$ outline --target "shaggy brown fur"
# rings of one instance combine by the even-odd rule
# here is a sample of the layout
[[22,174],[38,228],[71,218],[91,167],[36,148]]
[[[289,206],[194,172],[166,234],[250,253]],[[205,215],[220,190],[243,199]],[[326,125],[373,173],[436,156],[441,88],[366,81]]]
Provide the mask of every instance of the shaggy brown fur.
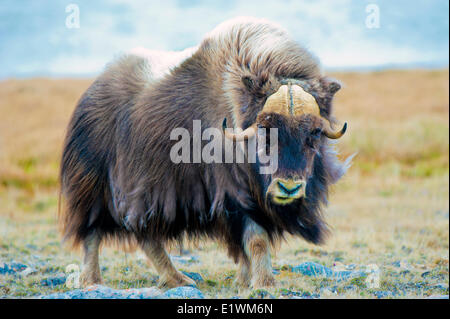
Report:
[[[294,155],[310,163],[311,169],[305,199],[288,206],[277,207],[264,200],[268,177],[257,174],[256,164],[173,164],[168,155],[175,141],[170,141],[169,134],[173,128],[182,127],[192,132],[193,120],[201,120],[202,128],[215,127],[220,128],[224,118],[233,119],[233,126],[245,128],[254,123],[268,96],[276,91],[285,79],[303,80],[305,90],[315,96],[321,109],[321,115],[331,120],[331,98],[339,88],[336,82],[323,77],[316,58],[288,37],[285,32],[272,24],[256,20],[229,23],[208,35],[193,55],[161,79],[153,80],[151,67],[145,59],[128,54],[109,65],[80,99],[68,127],[61,164],[61,184],[66,206],[61,218],[65,237],[77,245],[93,238],[137,241],[155,263],[157,270],[163,262],[171,271],[164,280],[174,285],[187,284],[186,278],[179,278],[161,245],[173,239],[179,239],[186,234],[193,239],[207,237],[219,240],[227,246],[229,254],[244,267],[243,273],[259,272],[254,280],[255,284],[271,284],[269,244],[286,233],[297,234],[314,243],[321,243],[328,229],[321,217],[321,206],[326,203],[328,186],[338,180],[345,171],[345,166],[338,162],[325,137],[320,137],[314,147],[317,156],[306,157],[304,148],[297,148],[293,153],[288,149],[305,143],[309,130],[318,125],[305,118],[294,120],[274,118],[266,127],[279,127],[281,155],[278,174],[286,174],[296,169]],[[86,247],[87,284],[97,282],[98,261]],[[262,262],[264,270],[258,270]],[[254,258],[256,264],[249,266]]]

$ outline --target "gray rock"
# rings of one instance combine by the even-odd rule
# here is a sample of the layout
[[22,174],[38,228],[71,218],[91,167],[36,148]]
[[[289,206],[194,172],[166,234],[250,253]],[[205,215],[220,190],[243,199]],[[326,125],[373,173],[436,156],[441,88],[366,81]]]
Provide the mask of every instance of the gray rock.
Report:
[[427,299],[449,299],[449,295],[432,295],[426,298]]
[[393,293],[389,291],[376,291],[372,293],[379,299],[384,298],[393,297]]
[[204,282],[204,280],[202,276],[198,273],[192,272],[188,272],[182,271],[183,275],[184,274],[195,281],[196,282]]
[[281,295],[284,296],[288,297],[290,299],[312,299],[317,298],[320,296],[317,294],[312,294],[309,292],[298,291],[294,291],[286,289],[282,289],[280,292]]
[[23,271],[28,268],[28,266],[24,264],[16,262],[12,262],[10,263],[0,263],[0,275],[3,275],[10,274],[14,275]]
[[27,276],[33,274],[35,274],[37,271],[34,269],[30,267],[27,267],[27,268],[19,273],[20,276]]
[[162,294],[161,290],[155,287],[148,287],[150,288],[131,289],[127,289],[127,294],[129,294],[125,297],[128,299],[153,299],[158,297]]
[[183,287],[179,287],[168,290],[163,294],[159,296],[161,297],[159,298],[168,299],[204,299],[204,296],[202,292],[198,289],[193,287],[187,286]]
[[250,299],[275,299],[275,297],[266,290],[264,289],[255,289],[257,290],[253,290],[248,297]]
[[432,286],[432,288],[434,288],[444,290],[448,290],[449,287],[448,284],[444,283],[439,283]]
[[346,266],[346,270],[352,270],[356,269],[357,265],[355,264],[350,264]]
[[63,274],[59,274],[59,275],[46,278],[46,279],[41,280],[40,285],[43,286],[49,286],[51,287],[60,285],[65,284],[66,280],[66,276]]
[[364,271],[354,271],[348,270],[338,271],[334,271],[331,269],[320,264],[312,262],[306,262],[294,267],[293,266],[291,271],[296,273],[300,273],[306,276],[317,277],[323,277],[333,279],[339,282],[345,280],[351,279],[352,278],[363,277],[367,275]]
[[118,290],[108,287],[100,285],[96,285],[83,289],[78,289],[70,291],[63,293],[57,293],[38,297],[41,299],[153,299],[159,297],[163,293],[159,289],[155,287],[135,289],[128,289]]
[[329,268],[317,263],[311,262],[306,262],[294,267],[292,267],[292,272],[296,273],[300,273],[306,276],[319,277],[331,277],[333,273],[333,271]]

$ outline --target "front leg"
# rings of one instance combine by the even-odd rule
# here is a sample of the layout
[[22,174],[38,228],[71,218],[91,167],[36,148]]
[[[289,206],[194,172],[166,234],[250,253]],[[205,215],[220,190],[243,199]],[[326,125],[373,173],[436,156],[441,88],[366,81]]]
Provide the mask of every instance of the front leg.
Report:
[[102,279],[99,264],[99,249],[101,242],[101,237],[95,231],[86,237],[83,242],[83,261],[82,272],[80,276],[80,282],[82,287],[87,287],[91,285],[98,284],[102,284]]
[[251,281],[252,288],[267,287],[271,287],[275,286],[276,282],[272,273],[272,269],[270,253],[270,241],[267,233],[261,226],[250,220],[245,229],[243,237],[243,244],[245,253],[250,263]]
[[250,279],[251,274],[250,267],[250,262],[246,255],[242,255],[239,260],[239,266],[234,283],[237,286],[244,287],[249,287],[251,283],[250,284],[251,277]]

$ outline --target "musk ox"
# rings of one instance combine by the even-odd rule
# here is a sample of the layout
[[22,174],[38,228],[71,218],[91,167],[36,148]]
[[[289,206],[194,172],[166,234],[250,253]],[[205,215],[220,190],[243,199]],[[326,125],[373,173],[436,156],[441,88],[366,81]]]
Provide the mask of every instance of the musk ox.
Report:
[[[206,36],[199,46],[166,72],[154,67],[148,58],[134,54],[127,54],[112,62],[80,98],[69,124],[62,155],[60,177],[64,207],[60,215],[65,239],[83,248],[84,257],[81,281],[84,286],[102,282],[98,260],[100,243],[111,241],[133,243],[143,250],[160,275],[160,284],[170,286],[193,284],[192,280],[175,269],[165,249],[165,244],[187,237],[191,239],[215,239],[222,243],[239,267],[235,282],[256,287],[275,285],[271,269],[270,250],[287,234],[299,235],[307,241],[320,245],[326,237],[328,228],[322,217],[322,208],[326,204],[329,187],[345,173],[349,162],[342,163],[338,160],[331,140],[343,135],[347,126],[335,131],[336,120],[332,116],[332,98],[340,88],[338,82],[323,75],[317,59],[301,46],[292,40],[282,28],[265,20],[241,18],[225,22]],[[278,130],[277,145],[278,169],[270,174],[259,174],[260,162],[204,163],[174,163],[168,155],[175,142],[169,138],[171,130],[182,127],[192,132],[194,120],[201,120],[201,128],[218,128],[222,139],[246,145],[263,129],[274,128]],[[241,133],[228,131],[227,126],[241,129]]]

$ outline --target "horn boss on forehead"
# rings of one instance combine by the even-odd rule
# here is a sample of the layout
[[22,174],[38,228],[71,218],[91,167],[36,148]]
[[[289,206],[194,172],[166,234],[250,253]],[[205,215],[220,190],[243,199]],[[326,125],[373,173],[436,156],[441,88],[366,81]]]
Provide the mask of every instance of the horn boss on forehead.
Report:
[[[323,131],[324,135],[331,139],[336,139],[341,137],[345,133],[347,126],[346,122],[340,131],[334,131],[331,129],[329,121],[321,116],[319,106],[313,96],[307,92],[299,85],[288,82],[288,84],[282,86],[273,94],[268,98],[263,108],[259,114],[264,113],[276,113],[288,116],[297,116],[306,114],[310,114],[318,117],[324,120],[329,125],[326,125]],[[226,125],[226,118],[223,124],[224,133],[226,137],[235,141],[243,141],[255,135],[256,131],[256,123],[240,133],[235,134],[225,131]]]

